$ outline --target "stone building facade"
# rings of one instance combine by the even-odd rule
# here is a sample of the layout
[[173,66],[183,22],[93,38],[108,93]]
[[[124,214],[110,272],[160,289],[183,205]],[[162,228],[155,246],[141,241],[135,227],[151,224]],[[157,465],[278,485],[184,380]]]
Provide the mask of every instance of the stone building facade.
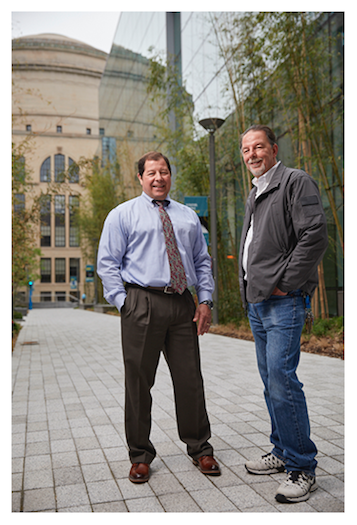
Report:
[[66,302],[81,297],[85,289],[85,268],[87,261],[83,260],[78,240],[78,234],[72,220],[72,212],[75,206],[80,205],[81,187],[78,182],[77,171],[73,170],[71,180],[61,186],[61,174],[81,159],[101,155],[101,140],[99,124],[98,91],[107,58],[107,54],[81,42],[60,35],[50,34],[41,34],[13,40],[13,142],[18,145],[28,140],[29,145],[24,160],[26,169],[31,173],[36,193],[45,192],[50,184],[57,184],[57,191],[43,204],[41,225],[38,234],[38,245],[42,251],[40,268],[41,278],[34,283],[33,303]]

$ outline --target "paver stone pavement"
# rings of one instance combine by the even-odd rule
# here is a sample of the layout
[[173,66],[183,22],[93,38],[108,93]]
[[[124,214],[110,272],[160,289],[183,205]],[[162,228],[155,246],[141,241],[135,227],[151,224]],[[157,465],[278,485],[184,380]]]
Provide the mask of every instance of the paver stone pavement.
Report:
[[120,337],[120,317],[72,308],[32,309],[26,316],[12,355],[13,376],[12,419],[12,512],[72,512],[230,513],[339,513],[344,512],[344,362],[340,359],[302,353],[298,374],[304,386],[310,416],[312,437],[318,448],[317,480],[319,488],[308,501],[292,505],[279,504],[275,499],[275,491],[285,474],[255,476],[247,473],[244,464],[247,459],[257,458],[271,449],[269,440],[270,424],[263,396],[263,389],[256,365],[254,343],[211,334],[200,337],[201,355],[206,398],[212,433],[211,441],[222,470],[221,477],[203,476],[192,463],[177,433],[171,378],[165,360],[161,358],[153,390],[153,420],[151,438],[157,450],[157,456],[151,466],[151,477],[148,483],[136,485],[128,481],[129,463],[124,432],[124,375]]

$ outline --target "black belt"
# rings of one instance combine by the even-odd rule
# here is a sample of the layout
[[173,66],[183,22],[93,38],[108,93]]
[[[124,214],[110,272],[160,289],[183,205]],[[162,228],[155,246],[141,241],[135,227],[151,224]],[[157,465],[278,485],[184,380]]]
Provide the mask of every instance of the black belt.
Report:
[[296,289],[298,290],[294,290],[287,293],[287,295],[292,296],[303,296],[305,295],[303,291],[300,289]]
[[153,287],[151,286],[145,287],[132,283],[126,283],[125,287],[132,287],[139,288],[145,290],[151,291],[164,293],[167,294],[173,294],[178,293],[171,286],[157,287]]

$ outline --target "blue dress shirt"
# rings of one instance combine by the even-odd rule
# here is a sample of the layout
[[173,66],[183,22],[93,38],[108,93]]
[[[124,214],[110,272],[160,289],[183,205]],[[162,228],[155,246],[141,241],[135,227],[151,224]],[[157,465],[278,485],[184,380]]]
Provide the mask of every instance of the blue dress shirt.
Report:
[[[163,230],[158,208],[144,191],[141,196],[120,204],[109,213],[105,221],[98,249],[97,272],[101,279],[103,284],[105,299],[120,311],[126,298],[126,291],[124,287],[124,282],[135,284],[145,287],[150,286],[161,287],[170,285],[170,270]],[[187,278],[187,286],[194,286],[198,297],[198,301],[211,300],[214,284],[211,267],[211,260],[197,214],[190,208],[171,199],[167,196],[169,203],[165,209],[170,217]]]

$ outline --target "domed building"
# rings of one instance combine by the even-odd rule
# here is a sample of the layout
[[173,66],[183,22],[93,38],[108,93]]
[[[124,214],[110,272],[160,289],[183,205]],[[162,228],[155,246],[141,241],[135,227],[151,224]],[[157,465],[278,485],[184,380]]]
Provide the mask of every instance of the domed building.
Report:
[[[52,183],[60,183],[63,172],[83,158],[90,158],[101,153],[101,140],[99,126],[98,91],[108,54],[81,42],[57,34],[40,34],[16,39],[12,41],[13,85],[13,142],[18,145],[28,142],[24,160],[26,170],[31,173],[35,191],[46,193]],[[75,168],[67,184],[59,186],[59,190],[45,198],[42,205],[38,244],[41,250],[41,278],[34,284],[33,303],[53,301],[67,302],[80,297],[84,291],[86,261],[82,260],[78,237],[72,218],[73,209],[79,205],[81,190]]]

